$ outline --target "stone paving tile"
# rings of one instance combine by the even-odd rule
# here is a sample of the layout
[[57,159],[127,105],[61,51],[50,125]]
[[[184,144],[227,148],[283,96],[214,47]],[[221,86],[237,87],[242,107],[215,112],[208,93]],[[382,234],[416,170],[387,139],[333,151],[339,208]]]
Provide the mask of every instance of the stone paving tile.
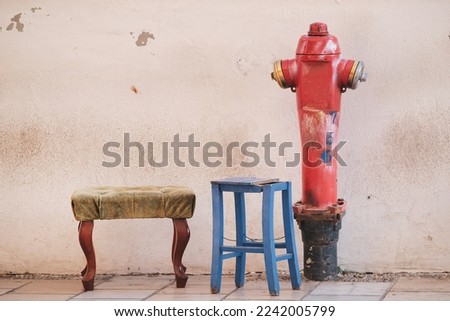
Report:
[[114,276],[95,287],[95,289],[102,290],[114,289],[117,290],[123,289],[124,290],[132,289],[137,290],[158,290],[164,287],[169,285],[175,281],[175,278],[170,276]]
[[[175,283],[163,289],[158,292],[160,294],[172,294],[176,295],[193,294],[211,294],[210,289],[210,284],[189,284],[189,280],[185,288],[176,288]],[[221,289],[221,293],[228,293],[236,289],[234,283],[232,284],[222,284]]]
[[32,282],[34,280],[27,280],[9,279],[4,279],[0,278],[0,289],[13,289],[21,286],[28,283]]
[[431,292],[421,291],[415,292],[411,291],[409,292],[389,292],[384,299],[384,301],[450,301],[450,292]]
[[12,291],[12,289],[1,289],[0,287],[0,295],[2,295],[10,291]]
[[14,290],[13,294],[70,294],[74,295],[83,291],[83,288],[80,280],[34,280]]
[[311,295],[315,295],[336,296],[340,295],[343,296],[354,296],[358,295],[367,296],[382,296],[392,287],[392,283],[386,282],[323,282],[318,285],[313,291],[312,289]]
[[224,293],[218,294],[174,294],[161,294],[157,293],[149,297],[146,301],[219,301],[223,299],[227,293],[223,294]]
[[286,300],[284,301],[300,300],[311,292],[319,283],[317,282],[303,282],[299,290],[293,290],[290,281],[280,281],[280,294],[277,296],[271,296],[268,289],[267,282],[263,280],[254,281],[248,282],[242,287],[233,292],[224,299],[227,300]]
[[379,301],[381,300],[383,296],[381,295],[376,296],[366,295],[308,295],[303,298],[303,301]]
[[202,300],[200,301],[209,300],[214,301],[221,300],[228,294],[236,289],[234,277],[226,276],[222,276],[222,281],[221,292],[217,294],[211,294],[210,287],[210,275],[196,275],[194,276],[189,276],[189,278],[185,288],[176,288],[175,283],[168,286],[149,298],[149,300]]
[[417,278],[409,278],[403,277],[398,280],[384,299],[387,301],[409,301],[413,300],[420,301],[450,301],[450,279]]
[[392,292],[418,292],[422,291],[429,292],[450,292],[450,279],[444,279],[422,278],[403,278],[405,277],[399,279],[391,289]]
[[271,296],[268,290],[251,290],[242,288],[232,293],[224,298],[224,300],[229,301],[257,300],[258,301],[268,300],[275,301],[279,300],[284,301],[302,300],[306,293],[299,290],[280,290],[280,294],[277,296]]
[[[209,286],[210,284],[211,277],[208,275],[192,275],[194,276],[189,276],[187,283],[186,287],[187,286],[190,284],[205,284]],[[229,276],[227,275],[222,277],[222,284],[234,284],[234,276]]]
[[70,299],[75,301],[78,300],[143,300],[145,299],[155,292],[155,290],[137,290],[132,289],[128,290],[96,290],[92,291],[84,292]]
[[9,294],[1,295],[0,297],[0,301],[65,301],[70,299],[70,298],[74,296],[70,294],[46,294],[40,293],[42,294],[36,293],[35,294],[29,293],[7,293]]

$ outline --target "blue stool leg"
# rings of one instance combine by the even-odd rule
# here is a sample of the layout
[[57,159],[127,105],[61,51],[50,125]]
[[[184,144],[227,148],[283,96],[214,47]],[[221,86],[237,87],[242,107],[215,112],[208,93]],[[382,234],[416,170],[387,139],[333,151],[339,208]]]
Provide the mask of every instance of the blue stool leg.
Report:
[[263,243],[264,257],[266,272],[267,281],[270,294],[274,296],[279,295],[280,288],[279,284],[276,260],[275,246],[274,233],[273,214],[274,204],[274,192],[270,184],[263,187],[262,225],[263,231]]
[[300,271],[297,253],[296,249],[295,236],[293,222],[292,200],[291,191],[291,182],[287,182],[287,189],[282,191],[283,216],[284,232],[285,236],[286,248],[286,252],[292,254],[292,256],[288,261],[291,283],[293,289],[299,289],[301,284]]
[[223,262],[222,251],[223,242],[224,226],[223,199],[223,193],[220,189],[220,185],[216,184],[212,184],[213,229],[212,255],[211,274],[211,280],[210,285],[211,289],[211,293],[215,294],[220,292],[221,287],[222,273],[222,266]]
[[[245,241],[246,233],[246,221],[245,200],[245,196],[243,192],[234,192],[235,208],[235,213],[236,235],[236,246],[242,246]],[[236,257],[236,262],[235,283],[238,288],[243,286],[245,282],[245,274],[246,256],[246,252],[241,252],[239,256]]]

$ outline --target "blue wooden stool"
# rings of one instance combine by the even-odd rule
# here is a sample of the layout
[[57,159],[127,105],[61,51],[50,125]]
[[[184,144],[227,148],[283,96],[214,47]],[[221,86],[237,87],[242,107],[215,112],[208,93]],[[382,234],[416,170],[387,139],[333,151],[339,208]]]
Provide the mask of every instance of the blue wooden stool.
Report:
[[[277,268],[277,261],[288,260],[292,289],[299,289],[301,282],[298,259],[296,249],[293,221],[291,182],[280,182],[276,179],[261,179],[250,177],[240,177],[214,181],[212,183],[213,229],[212,267],[211,272],[211,293],[220,293],[221,285],[223,260],[236,257],[235,285],[241,288],[245,282],[245,275],[246,253],[264,253],[264,258],[268,287],[271,295],[279,295],[280,289]],[[249,240],[246,236],[246,226],[245,193],[259,193],[263,192],[262,209],[262,227],[263,241]],[[234,192],[236,231],[236,246],[224,246],[224,225],[223,192]],[[277,190],[282,192],[282,201],[285,242],[275,242],[274,235],[274,194]],[[286,249],[286,253],[277,256],[275,252],[276,247]]]

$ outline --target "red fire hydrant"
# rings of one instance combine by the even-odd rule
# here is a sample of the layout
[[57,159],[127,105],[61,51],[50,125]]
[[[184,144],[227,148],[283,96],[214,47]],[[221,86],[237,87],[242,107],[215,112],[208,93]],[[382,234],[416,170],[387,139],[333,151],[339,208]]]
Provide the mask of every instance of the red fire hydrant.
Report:
[[355,89],[360,81],[365,81],[367,76],[364,72],[364,64],[360,61],[340,59],[341,50],[337,38],[328,33],[327,24],[317,22],[310,25],[309,35],[303,35],[298,42],[295,59],[275,61],[272,77],[283,88],[289,88],[296,93],[303,156],[302,167],[302,200],[293,205],[295,217],[302,231],[302,237],[304,245],[304,273],[307,278],[315,280],[322,280],[334,277],[337,272],[337,243],[342,217],[345,213],[345,200],[337,198],[337,162],[339,115],[340,111],[341,95],[348,88]]

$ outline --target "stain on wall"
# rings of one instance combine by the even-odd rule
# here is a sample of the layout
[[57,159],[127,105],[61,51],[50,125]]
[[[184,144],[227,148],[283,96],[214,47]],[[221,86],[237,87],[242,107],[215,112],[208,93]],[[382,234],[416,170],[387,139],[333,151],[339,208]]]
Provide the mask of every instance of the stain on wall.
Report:
[[143,31],[138,37],[138,38],[135,43],[138,47],[142,46],[146,46],[148,41],[148,39],[155,39],[154,35],[148,32]]
[[449,113],[437,105],[436,107],[412,112],[392,121],[381,133],[380,143],[375,146],[371,146],[371,157],[367,161],[367,176],[373,186],[379,186],[379,197],[384,198],[393,196],[404,197],[403,192],[407,193],[409,186],[419,186],[431,188],[433,182],[440,176],[448,172],[450,168],[448,161],[450,154],[448,144],[450,140],[449,133],[442,130],[450,123]]
[[138,94],[139,91],[138,90],[133,84],[130,88],[132,92],[135,92],[133,93]]
[[[20,32],[23,32],[24,30],[25,25],[21,20],[26,13],[23,13],[21,12],[12,17],[10,20],[11,21],[6,28],[6,31],[11,31],[15,29]],[[43,9],[40,7],[34,7],[30,9],[33,14],[37,11]],[[2,27],[0,25],[0,32],[2,31]],[[46,15],[49,16],[49,14]]]
[[25,164],[30,164],[36,156],[40,154],[44,146],[47,139],[47,133],[39,124],[33,123],[25,124],[18,128],[14,125],[11,125],[5,128],[0,129],[0,136],[3,138],[0,141],[0,153],[1,159],[0,166],[9,169],[13,169]]
[[19,13],[9,20],[11,20],[11,23],[7,26],[6,30],[9,31],[13,30],[14,26],[18,32],[23,32],[24,28],[24,24],[20,22],[20,21],[22,14],[23,13]]

